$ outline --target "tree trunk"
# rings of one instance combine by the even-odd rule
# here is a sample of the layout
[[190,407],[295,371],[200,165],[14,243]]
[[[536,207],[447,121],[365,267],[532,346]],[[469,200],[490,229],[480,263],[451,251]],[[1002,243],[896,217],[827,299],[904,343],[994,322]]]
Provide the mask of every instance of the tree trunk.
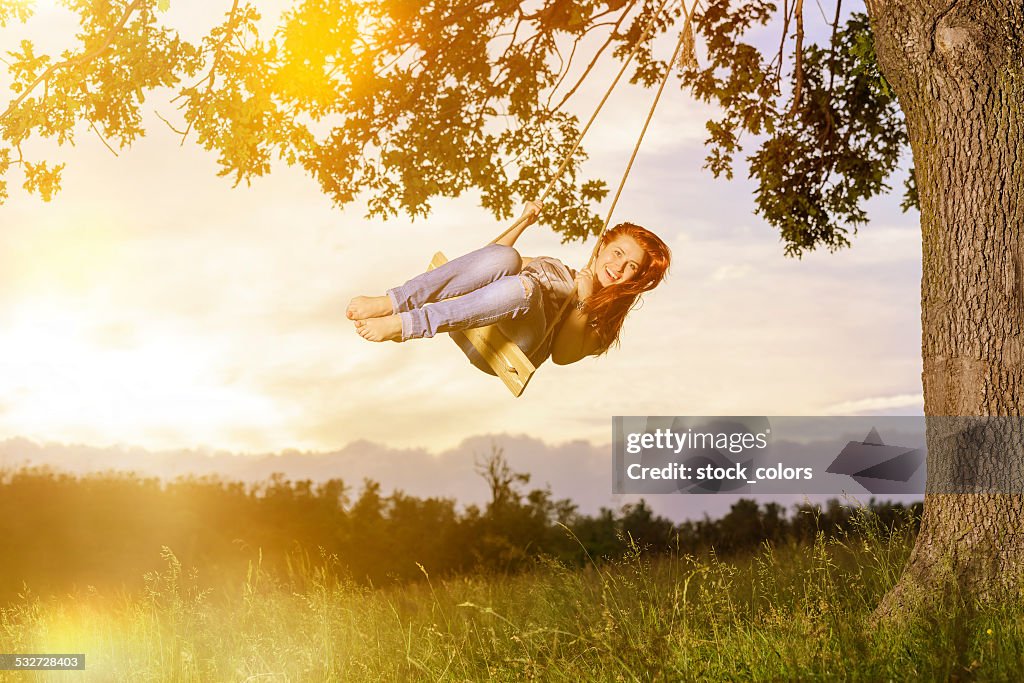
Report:
[[896,92],[908,126],[921,209],[922,267],[923,386],[928,429],[928,480],[921,531],[901,579],[879,607],[880,618],[898,617],[920,608],[954,587],[970,606],[979,601],[1001,601],[1018,597],[1024,581],[1024,512],[1020,419],[1024,402],[1024,251],[1019,239],[1024,191],[1022,112],[1024,105],[1024,13],[1019,3],[1002,0],[875,0],[868,2],[880,69]]

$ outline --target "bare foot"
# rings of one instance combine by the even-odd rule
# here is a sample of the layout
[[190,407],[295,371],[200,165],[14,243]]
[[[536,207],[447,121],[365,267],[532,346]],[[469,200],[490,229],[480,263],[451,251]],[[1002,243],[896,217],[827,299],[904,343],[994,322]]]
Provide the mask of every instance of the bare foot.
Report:
[[387,295],[374,297],[362,296],[354,297],[350,302],[346,312],[346,317],[351,320],[362,320],[390,315],[394,313],[392,304],[390,299]]
[[363,320],[357,320],[355,324],[357,333],[365,339],[376,342],[391,341],[401,341],[402,325],[400,316],[396,314],[370,318]]

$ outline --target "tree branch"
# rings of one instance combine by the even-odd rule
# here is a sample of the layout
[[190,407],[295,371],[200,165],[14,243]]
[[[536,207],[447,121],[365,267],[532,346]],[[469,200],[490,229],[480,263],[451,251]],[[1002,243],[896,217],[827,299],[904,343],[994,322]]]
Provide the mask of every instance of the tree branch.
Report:
[[784,55],[785,42],[788,35],[789,25],[793,15],[793,12],[788,3],[788,0],[784,0],[783,15],[783,27],[778,54],[773,58],[773,62],[768,65],[769,70],[777,58],[775,81],[777,83],[781,80],[782,74],[782,68],[785,60]]
[[612,34],[621,22],[621,17],[619,22],[597,22],[598,19],[614,12],[615,11],[610,9],[599,13],[589,18],[590,25],[585,28],[574,40],[568,61],[560,71],[558,80],[553,87],[549,94],[545,107],[550,110],[551,102],[555,94],[564,81],[568,74],[579,44],[590,32],[598,28],[606,26],[613,26]]
[[836,38],[838,30],[842,0],[837,0],[834,21],[832,25],[833,30],[830,42],[830,58],[829,63],[830,75],[828,91],[828,100],[831,101],[833,91],[835,72]]
[[[206,89],[200,99],[201,103],[210,93],[215,83],[216,69],[223,56],[224,45],[234,36],[238,28],[236,15],[238,8],[239,0],[234,0],[229,15],[224,35],[214,48],[214,54],[210,70],[204,78],[195,84],[192,88],[198,88],[202,83],[206,82]],[[181,142],[179,146],[183,146],[193,126],[193,121],[189,121],[185,131],[181,133]],[[176,101],[180,95],[171,101]]]
[[237,22],[236,15],[238,8],[238,0],[234,0],[232,7],[229,13],[224,35],[214,48],[214,58],[209,71],[203,79],[195,83],[194,88],[200,87],[198,86],[207,81],[208,84],[207,93],[215,80],[217,65],[223,55],[223,46],[234,36],[237,29]]
[[52,64],[41,74],[14,100],[10,103],[5,111],[0,116],[0,121],[6,119],[26,98],[40,83],[46,81],[58,70],[62,68],[69,68],[84,65],[100,56],[109,48],[115,37],[124,27],[130,17],[137,9],[143,5],[145,0],[134,0],[127,8],[118,22],[106,35],[101,44],[91,50],[76,57]]
[[803,0],[796,0],[795,8],[796,22],[796,39],[794,71],[795,81],[793,101],[793,106],[789,113],[792,116],[799,108],[802,94],[803,80],[803,71],[802,56],[804,34],[803,21]]
[[104,145],[115,157],[119,157],[119,154],[112,147],[105,138],[96,127],[94,122],[90,121],[90,128],[95,132],[97,136]]
[[[452,13],[452,15],[445,18],[445,22],[441,24],[436,28],[439,30],[446,28],[456,23],[484,5],[491,3],[494,0],[477,0],[473,4],[463,7]],[[383,44],[371,47],[367,45],[367,49],[371,49],[376,53],[372,56],[378,56],[393,49],[414,41],[411,41],[404,37],[398,37],[393,40]],[[489,13],[480,18],[481,21],[488,21],[496,16],[500,16],[500,9],[494,13]],[[523,15],[520,8],[520,16]]]
[[636,0],[632,0],[628,6],[627,6],[610,32],[608,38],[601,46],[585,69],[583,73],[572,88],[563,97],[557,106],[552,111],[560,110],[561,108],[582,84],[593,69],[606,48],[613,42],[619,28],[629,13],[636,4]]
[[560,76],[550,92],[545,105],[546,109],[550,109],[551,101],[555,93],[569,73],[580,40],[579,36],[573,43],[569,56],[568,61],[563,70],[560,70]]
[[180,135],[185,135],[184,131],[181,131],[175,128],[172,123],[160,114],[159,111],[154,109],[153,113],[172,130],[175,134]]

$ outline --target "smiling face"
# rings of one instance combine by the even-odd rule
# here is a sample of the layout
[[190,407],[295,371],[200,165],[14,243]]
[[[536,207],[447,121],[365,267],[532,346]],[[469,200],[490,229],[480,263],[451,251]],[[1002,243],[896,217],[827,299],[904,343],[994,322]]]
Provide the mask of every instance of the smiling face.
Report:
[[614,284],[622,284],[634,278],[645,264],[647,254],[635,239],[627,235],[620,235],[600,248],[594,269],[595,276],[602,287]]

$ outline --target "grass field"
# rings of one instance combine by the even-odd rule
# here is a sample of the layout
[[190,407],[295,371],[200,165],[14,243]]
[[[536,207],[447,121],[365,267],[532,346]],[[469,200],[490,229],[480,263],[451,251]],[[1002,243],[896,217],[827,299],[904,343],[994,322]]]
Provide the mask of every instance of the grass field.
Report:
[[859,516],[856,532],[843,538],[762,550],[750,556],[721,560],[713,556],[649,557],[636,550],[624,557],[575,569],[542,561],[529,573],[438,579],[422,568],[423,580],[400,586],[369,588],[335,576],[330,558],[293,562],[287,576],[273,576],[254,560],[244,577],[206,580],[182,567],[169,549],[164,554],[165,570],[148,575],[144,594],[107,595],[88,590],[75,595],[40,598],[29,593],[0,613],[0,653],[85,652],[86,672],[0,672],[0,681],[630,681],[749,680],[788,681],[1019,680],[1024,667],[1024,611],[1019,606],[978,612],[952,594],[943,612],[898,629],[872,626],[870,616],[881,596],[896,580],[911,544],[909,527],[884,531],[866,514]]

